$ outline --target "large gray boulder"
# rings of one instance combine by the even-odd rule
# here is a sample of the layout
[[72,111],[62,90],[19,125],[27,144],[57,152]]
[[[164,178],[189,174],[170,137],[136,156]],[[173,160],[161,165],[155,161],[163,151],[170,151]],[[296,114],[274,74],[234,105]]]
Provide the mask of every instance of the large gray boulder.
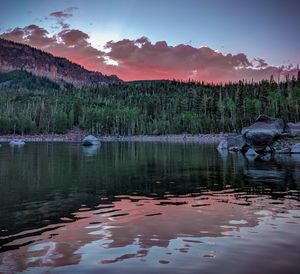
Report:
[[254,149],[256,151],[260,151],[264,150],[268,146],[269,146],[283,133],[284,129],[284,123],[282,119],[273,118],[265,115],[260,115],[256,120],[254,124],[242,130],[242,134],[245,140],[247,145]]
[[287,123],[286,128],[286,130],[285,130],[288,135],[295,137],[300,136],[300,123]]
[[229,146],[229,150],[236,151],[243,151],[246,145],[246,142],[243,136],[241,135],[236,135],[238,136],[234,136],[230,138]]
[[92,135],[89,135],[85,137],[84,138],[82,141],[82,145],[85,146],[100,145],[100,140],[96,137]]

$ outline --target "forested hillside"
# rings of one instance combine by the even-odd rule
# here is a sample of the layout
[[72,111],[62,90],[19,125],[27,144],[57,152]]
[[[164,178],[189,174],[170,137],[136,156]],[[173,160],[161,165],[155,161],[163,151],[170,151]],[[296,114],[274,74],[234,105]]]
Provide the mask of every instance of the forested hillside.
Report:
[[35,76],[31,73],[26,71],[20,70],[16,70],[6,73],[1,73],[0,76],[0,91],[3,90],[22,90],[20,91],[29,90],[59,90],[64,87],[68,88],[72,86],[72,85],[65,83],[58,84],[44,77],[37,77]]
[[[243,127],[248,125],[261,113],[282,118],[288,121],[300,121],[300,76],[278,84],[272,80],[258,83],[246,83],[242,82],[223,85],[218,85],[190,82],[163,81],[124,83],[93,88],[85,88],[77,89],[71,86],[59,89],[43,78],[38,79],[38,85],[15,88],[15,85],[2,85],[0,97],[0,134],[7,134],[64,133],[75,127],[98,134],[128,135],[139,134],[149,134],[212,133],[238,131]],[[29,84],[35,80],[27,81],[22,80]],[[6,77],[2,75],[0,80]]]
[[27,45],[10,41],[0,38],[0,72],[10,72],[21,69],[31,73],[36,76],[45,77],[54,82],[61,84],[67,83],[77,87],[88,86],[104,85],[113,83],[117,83],[121,81],[116,75],[107,76],[99,72],[90,71],[77,64],[70,61],[65,58],[57,57],[51,54]]

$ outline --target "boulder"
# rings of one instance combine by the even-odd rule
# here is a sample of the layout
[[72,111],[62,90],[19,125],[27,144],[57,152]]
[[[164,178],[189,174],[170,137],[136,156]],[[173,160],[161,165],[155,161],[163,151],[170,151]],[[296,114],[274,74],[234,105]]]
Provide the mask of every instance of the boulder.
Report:
[[300,143],[297,143],[291,146],[291,150],[290,153],[293,154],[300,154]]
[[218,150],[227,149],[231,151],[239,151],[243,150],[243,149],[246,144],[246,143],[242,135],[232,134],[234,135],[229,135],[222,139],[218,146]]
[[13,141],[12,139],[9,143],[10,146],[21,146],[25,145],[25,142],[23,140],[15,139]]
[[229,142],[229,149],[233,150],[237,150],[241,151],[245,148],[246,144],[246,142],[243,136],[242,135],[239,135],[235,136],[231,138],[231,142]]
[[284,123],[282,119],[273,118],[265,115],[260,115],[256,120],[254,124],[242,130],[242,134],[245,140],[247,145],[249,146],[257,152],[259,151],[263,151],[266,147],[271,145],[283,132],[284,128]]
[[82,145],[85,146],[100,145],[100,140],[96,137],[92,135],[87,135],[89,136],[85,136],[82,141]]
[[286,130],[285,130],[288,135],[295,137],[300,136],[300,123],[287,123],[286,128]]

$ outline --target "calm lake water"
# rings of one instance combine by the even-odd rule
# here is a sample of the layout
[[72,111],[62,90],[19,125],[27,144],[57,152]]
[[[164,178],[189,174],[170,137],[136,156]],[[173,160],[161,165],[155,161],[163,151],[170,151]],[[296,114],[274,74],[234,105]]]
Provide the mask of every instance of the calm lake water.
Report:
[[279,157],[269,162],[249,162],[240,154],[219,154],[215,145],[151,143],[105,143],[99,148],[84,148],[77,144],[27,144],[22,148],[14,149],[5,144],[0,149],[0,273],[120,273],[124,274],[163,273],[228,273],[233,274],[276,273],[300,274],[300,155]]

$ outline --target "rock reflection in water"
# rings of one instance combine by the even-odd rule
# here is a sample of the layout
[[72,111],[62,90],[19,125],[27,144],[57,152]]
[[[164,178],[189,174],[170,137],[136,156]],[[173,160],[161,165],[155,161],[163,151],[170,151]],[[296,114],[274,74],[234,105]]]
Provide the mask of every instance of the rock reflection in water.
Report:
[[101,144],[94,144],[96,145],[88,146],[84,146],[82,147],[83,151],[86,156],[93,156],[98,153],[101,146]]
[[275,186],[282,185],[282,189],[294,188],[300,186],[300,155],[292,155],[278,154],[267,159],[269,160],[254,159],[250,160],[244,156],[240,153],[232,152],[228,152],[224,155],[223,151],[218,151],[224,162],[229,161],[234,161],[235,166],[243,169],[244,176],[243,180],[251,182],[256,184],[259,183],[263,183]]

